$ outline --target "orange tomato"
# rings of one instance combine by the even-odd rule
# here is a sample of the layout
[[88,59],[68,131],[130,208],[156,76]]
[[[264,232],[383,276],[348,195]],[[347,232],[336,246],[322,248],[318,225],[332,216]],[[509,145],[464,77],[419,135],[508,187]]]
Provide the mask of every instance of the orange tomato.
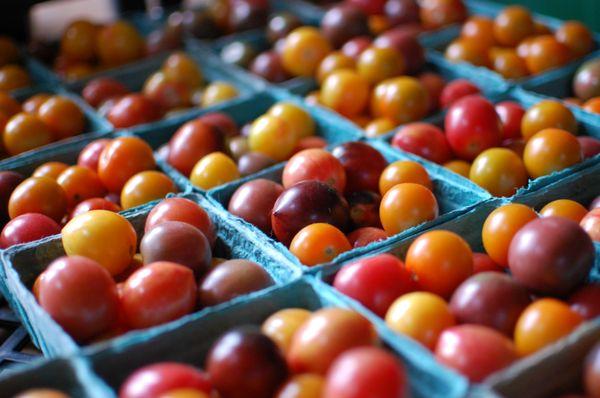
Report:
[[330,53],[332,49],[330,44],[316,27],[303,26],[292,31],[285,39],[282,51],[282,63],[287,72],[294,76],[313,76],[322,60]]
[[445,50],[445,58],[453,63],[467,62],[476,66],[483,66],[488,67],[490,64],[490,59],[487,48],[481,43],[474,39],[459,38],[453,41]]
[[0,90],[0,111],[5,114],[9,118],[18,113],[22,111],[21,104],[13,98],[6,92]]
[[56,180],[66,193],[68,208],[72,209],[79,203],[87,199],[94,198],[103,197],[107,192],[96,172],[86,167],[80,166],[71,166],[66,169],[58,176]]
[[221,152],[213,152],[199,160],[197,164],[194,167],[190,175],[190,180],[193,185],[199,188],[207,190],[212,188],[240,178],[240,174],[236,163],[228,156]]
[[557,128],[566,130],[576,135],[578,129],[577,122],[572,112],[565,105],[558,101],[552,100],[544,100],[529,108],[526,112],[521,121],[521,133],[526,142],[538,132],[547,128]]
[[501,49],[501,50],[494,52],[491,57],[493,69],[505,78],[510,79],[516,79],[524,77],[528,75],[528,71],[526,63],[517,53],[516,50],[510,49]]
[[554,36],[548,35],[543,35],[535,38],[529,43],[528,52],[525,61],[529,72],[533,74],[541,73],[567,64],[572,58],[572,54],[568,47],[557,40]]
[[340,51],[335,51],[326,56],[321,62],[317,70],[316,77],[319,85],[322,85],[327,76],[336,71],[344,69],[348,69],[352,70],[355,69],[356,63],[354,59],[346,55]]
[[397,161],[388,165],[381,174],[379,180],[379,186],[380,194],[385,195],[393,186],[403,183],[413,183],[422,185],[431,190],[433,190],[433,184],[426,169],[419,163],[412,161]]
[[353,117],[363,112],[368,104],[370,90],[368,81],[365,78],[355,71],[345,69],[333,72],[327,76],[322,85],[319,99],[321,104],[332,109],[341,114],[347,117]]
[[530,13],[526,8],[519,6],[510,6],[503,9],[501,13],[497,15],[494,21],[494,35],[498,43],[504,46],[508,46],[513,47],[517,45],[524,39],[533,34],[535,29],[533,19]]
[[455,160],[445,163],[443,166],[456,173],[464,177],[469,178],[471,165],[469,162],[462,160]]
[[302,229],[294,236],[289,249],[291,253],[298,257],[301,263],[308,266],[312,266],[328,262],[332,260],[340,254],[353,249],[345,235],[338,229],[330,224],[322,223],[316,223],[307,226]]
[[262,332],[276,343],[284,354],[288,352],[294,335],[298,328],[310,317],[311,312],[305,309],[297,308],[291,308],[282,310],[276,312],[264,321],[261,327]]
[[469,178],[474,182],[495,196],[511,196],[520,188],[526,185],[528,181],[527,171],[521,159],[518,155],[511,150],[503,148],[491,148],[483,152],[474,160],[469,173]]
[[592,113],[600,114],[600,97],[593,97],[595,98],[591,98],[584,103],[582,107],[585,110]]
[[3,138],[4,147],[9,155],[16,155],[39,147],[51,143],[54,139],[53,135],[44,122],[34,115],[22,112],[17,114],[10,118],[4,129]]
[[48,177],[30,177],[25,180],[15,188],[10,196],[8,204],[8,212],[11,219],[23,214],[30,213],[40,213],[45,215],[60,223],[67,211],[67,197],[65,192],[61,186],[53,179]]
[[558,216],[567,218],[579,223],[588,212],[584,206],[577,202],[572,200],[566,199],[560,199],[551,202],[545,205],[540,211],[540,215],[543,217]]
[[391,119],[387,118],[378,118],[371,121],[364,127],[366,137],[373,138],[379,136],[392,131],[397,125]]
[[66,163],[60,162],[47,162],[37,167],[32,174],[33,177],[49,177],[56,180],[61,173],[69,167]]
[[555,35],[556,39],[570,49],[574,56],[579,57],[585,55],[591,51],[594,45],[592,35],[589,29],[585,25],[578,21],[566,21],[560,28],[556,30]]
[[371,46],[362,52],[357,63],[357,72],[366,80],[371,84],[377,84],[383,80],[401,75],[406,72],[406,64],[402,56],[397,50],[388,47],[384,48]]
[[316,128],[315,123],[310,114],[300,106],[290,102],[278,102],[270,108],[267,114],[280,118],[287,123],[288,127],[295,135],[299,139],[312,136],[315,134]]
[[124,186],[120,196],[121,205],[124,210],[130,208],[138,206],[155,200],[164,198],[168,194],[178,192],[177,188],[173,182],[168,176],[161,172],[152,170],[150,171],[144,171],[137,174],[130,178]]
[[427,221],[430,221],[438,217],[439,211],[437,200],[431,190],[420,184],[410,183],[403,183],[393,186],[383,197],[380,206],[379,213],[383,228],[389,236],[397,234]]
[[284,384],[280,388],[274,398],[321,398],[325,382],[325,379],[319,375],[310,373],[306,373],[293,376]]
[[373,117],[386,117],[398,124],[419,120],[426,116],[429,108],[429,94],[423,85],[418,79],[407,76],[403,76],[386,80],[378,84],[375,88],[371,98],[371,112]]
[[487,17],[475,15],[468,18],[468,19],[463,25],[461,31],[461,38],[476,40],[486,47],[492,47],[496,42],[494,35],[494,21]]
[[137,137],[119,137],[109,142],[101,153],[98,164],[98,174],[105,187],[111,192],[117,193],[121,191],[126,182],[133,176],[142,171],[154,169],[156,165],[153,154],[152,148],[143,140]]
[[60,44],[60,53],[70,60],[75,61],[93,61],[95,57],[95,46],[96,36],[98,32],[98,27],[91,22],[84,20],[76,20],[69,24],[62,36]]
[[583,157],[580,143],[574,135],[564,130],[553,128],[549,128],[536,133],[526,144],[523,157],[525,166],[529,174],[533,178],[537,178],[569,167],[582,161]]
[[299,139],[290,126],[281,118],[267,114],[256,119],[251,125],[248,139],[248,143],[251,151],[262,153],[277,161],[284,160],[290,156],[296,145]]

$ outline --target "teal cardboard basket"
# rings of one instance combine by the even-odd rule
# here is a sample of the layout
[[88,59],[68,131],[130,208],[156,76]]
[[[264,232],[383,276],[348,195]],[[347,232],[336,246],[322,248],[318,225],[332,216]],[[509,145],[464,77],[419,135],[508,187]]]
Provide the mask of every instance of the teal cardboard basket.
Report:
[[[8,290],[7,300],[27,329],[35,344],[47,355],[52,357],[77,353],[81,348],[38,304],[30,289],[38,275],[55,259],[65,254],[59,234],[39,241],[10,248],[2,253],[3,263]],[[217,230],[217,242],[213,253],[214,257],[247,259],[262,265],[269,273],[276,284],[283,284],[300,277],[300,272],[290,265],[280,253],[261,242],[260,237],[255,237],[238,229],[236,224],[226,214],[213,208],[208,201],[199,195],[189,194],[182,196],[198,202],[209,214]],[[132,223],[136,230],[139,242],[143,234],[145,220],[148,213],[159,201],[128,210],[122,214]],[[116,339],[126,339],[149,333],[152,328],[130,332]],[[195,312],[198,317],[209,311],[215,311],[223,305],[211,309],[205,308]],[[176,327],[192,314],[168,324]],[[242,296],[231,301],[243,300]]]

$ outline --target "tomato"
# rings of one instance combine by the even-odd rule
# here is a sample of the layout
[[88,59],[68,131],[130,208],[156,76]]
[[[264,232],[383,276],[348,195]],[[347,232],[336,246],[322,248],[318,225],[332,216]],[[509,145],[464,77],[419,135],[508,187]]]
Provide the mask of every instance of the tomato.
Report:
[[3,138],[4,147],[7,153],[12,156],[49,144],[55,139],[51,131],[46,125],[38,116],[26,113],[18,113],[10,118],[4,129]]
[[290,308],[275,312],[264,321],[261,327],[262,332],[276,343],[284,354],[288,352],[294,335],[303,323],[311,316],[311,312],[307,310],[299,308]]
[[406,72],[406,67],[405,62],[400,53],[394,49],[387,47],[379,47],[371,46],[360,54],[356,67],[357,72],[371,84],[374,85],[386,79],[402,75]]
[[390,119],[386,118],[377,118],[369,122],[364,128],[365,132],[365,136],[372,138],[385,134],[389,132],[396,127],[395,122]]
[[482,91],[478,87],[469,81],[465,79],[457,79],[448,83],[443,89],[440,95],[439,101],[442,108],[447,108],[459,99],[466,96],[474,94],[478,94]]
[[383,227],[387,234],[391,236],[399,233],[428,221],[434,220],[439,214],[439,209],[437,201],[433,193],[427,188],[422,185],[413,183],[402,183],[394,186],[383,196],[380,207],[380,216]]
[[128,94],[115,101],[117,102],[111,107],[106,116],[110,123],[116,128],[125,128],[152,122],[158,120],[162,117],[162,112],[159,105],[155,102],[142,94]]
[[272,180],[260,178],[255,180],[249,181],[243,184],[235,191],[231,197],[227,208],[230,213],[252,224],[267,234],[271,234],[271,213],[274,204],[285,188]]
[[240,178],[240,174],[236,164],[234,161],[222,152],[214,152],[205,156],[195,165],[190,175],[190,180],[193,185],[199,188],[207,190],[226,183]]
[[23,110],[20,103],[12,97],[6,92],[0,90],[0,111],[6,115],[7,117],[11,117],[25,110]]
[[440,105],[440,97],[443,90],[446,84],[446,82],[442,76],[436,73],[430,72],[424,72],[420,74],[419,73],[418,78],[428,92],[429,96],[429,107],[428,112],[431,113],[438,109]]
[[491,52],[491,58],[492,68],[506,79],[517,79],[525,77],[529,74],[528,68],[525,60],[519,56],[516,50],[510,49],[501,49]]
[[495,109],[500,118],[503,128],[503,132],[502,136],[503,140],[510,139],[516,139],[521,137],[521,122],[525,113],[525,111],[519,103],[511,101],[504,101],[496,104]]
[[450,160],[452,156],[451,150],[445,135],[438,127],[432,124],[420,122],[415,122],[402,126],[396,133],[392,139],[391,145],[400,149],[420,156],[436,163],[442,164]]
[[435,355],[438,361],[447,366],[456,370],[466,376],[472,382],[481,382],[488,376],[507,367],[518,359],[518,354],[512,341],[495,330],[479,325],[460,325],[444,330],[439,339],[435,351]]
[[71,256],[56,258],[40,276],[38,288],[38,293],[40,306],[68,333],[75,339],[79,341],[85,341],[106,331],[117,320],[118,302],[117,288],[109,273],[97,262],[81,256]]
[[338,229],[330,224],[322,223],[315,223],[307,226],[302,229],[295,235],[290,244],[289,251],[299,259],[301,263],[308,266],[312,266],[331,261],[340,254],[353,249],[344,234]]
[[516,349],[520,356],[524,356],[532,354],[568,335],[574,330],[583,322],[583,318],[578,314],[569,308],[567,304],[556,299],[548,298],[542,298],[530,304],[520,316],[515,328],[514,337]]
[[319,64],[326,55],[331,52],[331,46],[325,37],[321,34],[317,28],[305,26],[295,29],[287,36],[283,47],[282,58],[283,64],[288,73],[294,76],[312,76],[317,69]]
[[473,252],[473,260],[474,274],[491,271],[500,272],[504,272],[504,268],[498,264],[493,260],[492,260],[490,256],[484,253],[479,253]]
[[28,213],[39,213],[48,216],[57,222],[61,221],[67,210],[67,198],[65,192],[59,184],[54,180],[48,177],[30,177],[18,185],[13,191],[8,202],[8,214],[12,218]]
[[594,319],[600,315],[600,284],[594,282],[593,284],[585,285],[577,290],[570,296],[569,301],[570,308],[581,316],[585,321]]
[[346,173],[343,166],[337,158],[325,150],[319,149],[307,149],[296,154],[287,162],[283,171],[282,180],[284,188],[288,188],[300,181],[311,180],[316,180],[324,182],[332,186],[340,192],[343,192],[346,184]]
[[399,259],[389,254],[383,254],[353,262],[342,267],[335,277],[333,285],[337,290],[361,303],[381,317],[384,317],[388,309],[395,299],[408,292],[414,290],[415,286],[410,274]]
[[23,102],[22,107],[23,112],[33,114],[37,114],[42,104],[52,97],[52,95],[47,93],[40,93],[34,95],[30,97],[25,101]]
[[324,308],[313,313],[300,327],[293,336],[287,359],[290,369],[296,373],[304,373],[309,372],[324,375],[338,356],[349,349],[375,343],[377,339],[377,335],[373,326],[368,320],[358,313],[348,309],[338,308]]
[[55,140],[65,139],[83,132],[86,124],[85,116],[83,112],[75,102],[68,98],[60,96],[52,96],[41,105],[37,114],[38,116],[52,132]]
[[319,99],[321,104],[332,109],[341,114],[348,117],[356,116],[363,112],[368,103],[370,91],[368,81],[360,74],[352,70],[345,69],[333,72],[326,77],[322,85]]
[[353,248],[362,247],[374,242],[382,241],[388,238],[387,233],[383,229],[371,227],[364,227],[356,229],[347,236],[349,242]]
[[492,47],[497,43],[494,34],[494,22],[491,18],[475,15],[468,18],[463,25],[460,32],[461,37],[479,41],[486,47]]
[[498,43],[503,46],[513,47],[520,43],[521,41],[534,33],[534,21],[529,11],[524,7],[515,5],[515,6],[505,7],[496,17],[494,21],[494,36]]
[[467,10],[464,4],[461,0],[429,0],[419,4],[420,6],[420,18],[423,24],[426,29],[437,29],[450,24],[464,21],[467,17]]
[[237,88],[231,84],[224,82],[220,81],[216,81],[209,84],[204,90],[202,97],[201,103],[201,107],[206,108],[232,99],[238,97],[239,93]]
[[168,176],[161,172],[155,171],[143,171],[130,178],[124,186],[121,195],[121,204],[124,210],[141,205],[154,200],[164,198],[167,194],[179,192],[173,181]]
[[554,128],[549,128],[536,133],[526,144],[523,157],[525,166],[529,174],[532,178],[536,178],[562,170],[580,162],[583,160],[581,146],[576,137],[567,131]]
[[[327,147],[328,143],[324,138],[316,136],[312,136],[310,137],[305,137],[299,140],[293,150],[291,154],[295,154],[303,150],[308,149],[324,149]],[[270,163],[264,167],[260,168],[259,170],[263,170],[262,169],[272,165],[276,162],[269,158],[270,159]]]
[[490,58],[488,54],[488,49],[481,43],[472,39],[459,38],[450,43],[450,44],[445,51],[445,58],[452,63],[457,63],[466,62],[477,66],[488,67],[490,64]]
[[335,48],[339,48],[346,42],[354,37],[366,35],[370,34],[370,19],[362,9],[349,1],[334,5],[325,12],[320,23],[320,30],[325,39]]
[[577,138],[581,146],[583,155],[583,159],[588,159],[600,154],[600,140],[592,137],[584,136],[579,136]]
[[583,104],[582,108],[586,111],[591,113],[600,114],[600,97],[595,97],[588,100]]
[[169,142],[169,151],[168,162],[184,175],[189,175],[195,164],[203,157],[211,153],[221,150],[223,146],[223,137],[206,123],[199,119],[195,119],[184,124],[178,129]]
[[356,62],[351,56],[347,55],[340,51],[334,51],[325,57],[320,63],[316,73],[316,78],[318,83],[322,85],[326,78],[332,73],[343,69],[347,69],[354,70],[356,66]]
[[434,294],[426,292],[414,292],[405,294],[395,300],[385,315],[385,320],[387,324],[391,329],[414,339],[429,349],[433,350],[440,334],[443,330],[454,325],[455,321],[446,302],[440,297]]
[[572,56],[569,48],[560,42],[554,37],[550,35],[544,35],[534,38],[529,44],[528,53],[525,60],[528,70],[533,74],[541,73],[565,65],[571,60]]
[[585,389],[589,396],[596,397],[600,396],[600,350],[597,343],[588,354],[586,357],[584,365],[584,374],[583,376]]
[[98,165],[98,175],[105,186],[108,190],[115,193],[120,192],[127,181],[136,174],[142,171],[154,169],[156,165],[151,147],[143,140],[137,137],[129,136],[116,138],[106,145],[99,158]]
[[60,226],[52,219],[42,214],[32,213],[28,213],[16,217],[5,225],[0,235],[0,247],[5,249],[15,245],[34,241],[42,238],[60,233]]
[[134,229],[127,219],[116,213],[105,210],[94,210],[78,216],[69,221],[62,230],[62,242],[67,255],[80,255],[95,260],[108,270],[113,276],[122,272],[131,263],[137,244],[137,237]]
[[380,176],[387,165],[387,161],[379,151],[371,146],[361,142],[349,142],[337,146],[332,149],[332,155],[339,160],[345,172],[346,180],[345,194],[362,191],[377,191]]
[[384,195],[396,185],[404,183],[413,183],[422,185],[430,190],[433,190],[433,184],[426,169],[419,163],[412,161],[397,161],[387,166],[380,175],[379,182],[379,190],[382,195]]
[[177,51],[170,55],[164,62],[162,66],[162,70],[168,80],[181,83],[191,88],[199,87],[203,82],[203,77],[202,72],[198,64],[189,56],[183,52]]
[[364,51],[371,46],[372,42],[371,38],[368,36],[360,36],[352,39],[348,41],[343,45],[341,49],[342,53],[351,58],[355,61],[357,61],[362,53]]
[[119,398],[131,398],[162,397],[162,394],[167,393],[174,390],[188,388],[204,392],[208,394],[211,392],[211,384],[207,374],[191,366],[172,362],[161,362],[143,367],[128,376],[119,391]]
[[93,107],[97,108],[104,102],[112,98],[119,98],[129,93],[129,89],[123,84],[114,78],[106,77],[100,77],[92,80],[86,84],[82,91],[83,98]]
[[145,51],[144,40],[134,27],[127,22],[120,20],[107,25],[100,29],[96,37],[96,53],[102,64],[109,66],[116,66],[131,62],[142,57]]
[[98,139],[91,142],[84,147],[81,151],[78,157],[77,161],[77,165],[89,168],[95,172],[97,172],[100,155],[104,149],[111,141],[110,139]]
[[600,242],[600,209],[596,208],[591,210],[590,212],[581,219],[580,226],[589,234],[593,241]]
[[20,393],[19,395],[15,396],[15,398],[69,398],[69,396],[60,391],[54,389],[38,388],[30,389]]
[[278,117],[267,114],[256,119],[251,125],[248,140],[250,150],[261,153],[270,157],[275,160],[280,161],[285,160],[291,154],[299,139],[292,128],[285,121]]
[[207,394],[203,392],[196,389],[185,388],[181,389],[177,389],[171,390],[163,394],[161,394],[159,398],[211,398]]
[[92,198],[83,201],[78,204],[73,210],[70,218],[73,218],[79,215],[87,212],[93,210],[106,210],[114,212],[119,212],[122,210],[120,206],[106,199],[102,198]]
[[429,106],[429,101],[428,92],[418,79],[407,76],[403,76],[382,81],[374,89],[371,99],[371,112],[374,117],[385,117],[391,119],[397,124],[401,124],[419,120],[426,116]]
[[25,87],[31,85],[31,80],[29,75],[25,69],[19,65],[14,64],[10,64],[4,66],[0,68],[0,90],[6,91],[10,91],[16,89]]
[[509,149],[501,148],[492,148],[484,151],[476,157],[470,169],[469,178],[474,182],[495,196],[511,196],[516,193],[517,189],[526,186],[528,179],[527,171],[522,161],[519,156]]
[[446,115],[444,125],[447,138],[451,148],[457,156],[466,160],[473,160],[484,150],[490,148],[495,147],[500,145],[502,136],[502,126],[501,121],[492,103],[480,96],[476,95],[472,95],[460,99],[451,105]]
[[322,376],[308,373],[293,376],[284,384],[283,384],[274,398],[321,398],[325,380]]
[[288,124],[288,128],[299,138],[303,138],[313,136],[316,131],[315,123],[310,114],[303,108],[291,102],[278,102],[269,109],[268,114],[280,118]]
[[2,36],[0,39],[0,65],[5,65],[11,63],[18,62],[20,56],[20,52],[16,42],[12,39],[6,36]]
[[527,110],[521,121],[521,133],[526,142],[538,132],[547,128],[554,128],[563,129],[577,135],[578,128],[576,119],[568,107],[558,101],[552,100],[545,100],[538,103]]
[[168,110],[189,107],[192,103],[192,92],[190,87],[180,82],[169,80],[166,78],[164,72],[158,71],[149,76],[142,89],[142,94],[160,106],[164,110]]
[[80,166],[71,166],[66,169],[57,177],[56,181],[63,189],[67,196],[67,204],[69,209],[73,209],[77,204],[84,200],[103,196],[107,193],[105,188],[97,174],[88,168]]
[[543,217],[558,216],[567,218],[579,223],[582,219],[587,213],[587,209],[576,201],[565,199],[560,199],[547,203],[540,211],[540,215]]
[[367,397],[378,398],[395,397],[399,398],[408,396],[407,387],[407,376],[403,364],[394,356],[381,348],[371,347],[353,348],[342,354],[332,365],[327,375],[322,398],[358,398]]
[[469,178],[470,173],[471,165],[470,163],[463,160],[455,160],[447,162],[443,165],[443,166],[456,173],[466,178]]
[[60,53],[69,59],[75,61],[93,61],[95,56],[95,43],[98,27],[91,22],[83,20],[77,20],[68,25],[63,34],[60,43]]
[[47,162],[37,167],[32,174],[32,177],[48,177],[56,180],[60,174],[64,171],[70,166],[65,163],[56,161],[50,161],[52,162]]
[[590,52],[594,46],[592,34],[586,26],[580,22],[576,21],[567,21],[555,31],[556,40],[569,48],[575,57],[580,57]]

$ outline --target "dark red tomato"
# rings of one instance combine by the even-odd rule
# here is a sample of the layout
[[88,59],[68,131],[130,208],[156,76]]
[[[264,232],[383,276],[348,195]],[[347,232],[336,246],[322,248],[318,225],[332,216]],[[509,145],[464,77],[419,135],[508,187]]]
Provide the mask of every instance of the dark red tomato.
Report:
[[291,78],[284,68],[281,57],[276,51],[267,51],[258,55],[252,62],[249,68],[252,73],[270,82],[277,83],[281,83]]
[[16,172],[12,171],[0,171],[0,222],[4,223],[9,219],[8,210],[8,203],[11,195],[14,190],[24,179],[22,175]]
[[169,153],[168,162],[185,176],[189,176],[193,168],[200,159],[209,154],[217,151],[221,151],[223,147],[223,137],[214,130],[210,125],[206,124],[199,119],[195,119],[184,124],[178,129],[169,142]]
[[592,349],[587,356],[584,365],[584,373],[583,377],[585,390],[588,396],[596,398],[596,397],[600,397],[600,343],[597,343]]
[[347,56],[357,61],[364,50],[371,46],[372,42],[371,38],[367,36],[360,36],[352,39],[346,42],[342,47],[341,51]]
[[346,172],[340,161],[330,153],[322,149],[307,149],[296,154],[289,159],[283,171],[282,180],[283,185],[286,189],[291,187],[297,183],[303,181],[314,180],[323,182],[331,186],[342,193],[346,185]]
[[257,179],[245,183],[238,188],[230,199],[228,207],[229,212],[256,226],[267,234],[271,234],[271,213],[276,200],[280,196],[284,189],[280,184],[266,179]]
[[581,315],[584,319],[589,320],[594,319],[600,315],[600,284],[596,283],[583,286],[574,292],[570,297],[569,302],[571,309]]
[[205,366],[214,387],[223,398],[273,398],[278,387],[286,380],[288,372],[285,360],[276,344],[269,338],[262,333],[258,327],[249,326],[231,330],[219,338],[212,347],[208,355]]
[[378,192],[379,180],[381,174],[388,164],[387,160],[376,149],[371,146],[361,142],[348,142],[335,147],[332,151],[332,155],[339,160],[345,171],[346,179],[345,194],[360,191],[371,191]]
[[443,164],[452,159],[452,152],[449,144],[442,130],[432,124],[420,122],[407,124],[398,130],[391,141],[391,145],[407,152],[412,153],[439,164]]
[[196,302],[196,284],[193,272],[185,266],[168,262],[157,262],[146,265],[135,272],[125,282],[121,299],[121,304],[127,323],[131,328],[140,329],[162,324],[179,318],[192,312]]
[[268,156],[258,152],[248,152],[240,157],[237,164],[238,170],[242,176],[246,176],[250,175],[274,165],[276,161]]
[[350,233],[347,237],[349,242],[353,248],[362,247],[374,242],[382,241],[388,238],[387,233],[383,229],[370,227],[363,227],[365,228],[360,228]]
[[346,2],[353,5],[361,10],[368,15],[379,15],[383,14],[386,0],[346,0]]
[[402,54],[407,66],[407,70],[408,74],[412,74],[416,73],[421,69],[425,62],[425,52],[418,40],[414,31],[409,28],[398,27],[387,31],[378,37],[373,43],[377,47],[389,47],[398,51]]
[[[419,75],[418,78],[421,83],[426,89],[429,95],[429,109],[428,113],[432,113],[440,107],[440,98],[441,94],[444,89],[446,82],[442,76],[436,73],[430,72],[424,72]],[[407,2],[406,0],[398,0],[402,2]],[[407,0],[410,2],[414,2],[414,0]]]
[[109,139],[98,139],[91,142],[84,147],[78,156],[77,165],[81,166],[86,167],[96,172],[98,168],[98,164],[100,155],[106,146],[111,140]]
[[112,108],[108,111],[107,118],[115,128],[123,128],[130,127],[159,120],[162,116],[162,112],[159,105],[141,94],[128,94],[117,101]]
[[590,158],[600,153],[600,140],[592,137],[586,136],[578,136],[577,139],[581,146],[584,159]]
[[519,103],[511,101],[503,101],[495,105],[495,109],[501,120],[503,128],[503,140],[510,139],[517,139],[522,137],[521,132],[521,120],[525,114],[525,110]]
[[338,357],[333,363],[327,374],[322,398],[401,398],[409,396],[406,372],[403,365],[397,357],[378,347],[361,347],[349,350]]
[[381,195],[371,191],[358,191],[349,195],[347,198],[350,208],[350,217],[355,228],[366,227],[374,227],[381,228],[381,223],[379,215],[379,209],[381,201]]
[[473,253],[473,271],[475,275],[482,272],[494,271],[499,272],[504,272],[504,268],[493,261],[487,254],[483,253]]
[[109,77],[100,77],[92,80],[83,88],[82,95],[83,97],[92,107],[97,108],[105,101],[114,98],[119,98],[129,93],[127,87],[117,80]]
[[202,231],[209,241],[212,248],[216,240],[216,235],[214,226],[207,212],[200,206],[196,203],[186,198],[169,198],[163,200],[151,210],[146,219],[145,228],[146,233],[161,223],[168,221],[180,221],[185,222],[194,226]]
[[398,25],[414,23],[419,23],[420,19],[419,14],[420,8],[416,0],[389,0],[385,3],[384,10],[385,14],[393,26],[394,25]]
[[443,364],[458,371],[467,377],[472,382],[480,382],[491,374],[508,366],[519,358],[511,340],[500,333],[488,327],[477,325],[459,325],[447,329],[441,334],[436,346],[435,353],[436,358]]
[[228,115],[222,112],[212,112],[204,115],[199,118],[200,121],[216,130],[222,137],[233,137],[239,135],[239,130],[235,121]]
[[415,290],[415,284],[409,271],[407,271],[402,261],[390,254],[382,254],[376,256],[356,261],[342,267],[336,276],[333,285],[337,290],[355,299],[380,316],[384,317],[389,307],[399,296]]
[[198,390],[210,395],[211,389],[211,384],[207,374],[191,366],[173,362],[162,362],[143,367],[137,370],[126,379],[119,391],[119,398],[149,398],[158,397],[170,391],[184,389],[189,389]]
[[54,260],[40,276],[37,289],[40,306],[68,333],[77,341],[86,341],[108,330],[117,319],[119,302],[116,285],[111,276],[105,268],[93,260],[80,256],[65,256]]
[[345,3],[342,3],[329,9],[324,15],[321,22],[321,30],[326,39],[336,48],[340,47],[349,40],[355,37],[369,34],[369,29],[367,16],[358,8],[353,5]]
[[465,79],[457,79],[450,82],[446,85],[442,91],[439,99],[441,108],[447,108],[459,99],[469,95],[475,94],[479,94],[481,91],[476,85]]
[[478,95],[471,95],[462,98],[451,105],[445,118],[445,130],[447,139],[454,153],[459,157],[470,161],[474,159],[482,152],[486,149],[499,146],[502,138],[502,124],[493,104],[486,99]]
[[93,210],[106,210],[115,212],[119,212],[122,210],[120,206],[115,203],[104,198],[92,198],[83,201],[78,204],[73,210],[70,218],[73,218],[79,215],[87,212]]
[[49,236],[61,233],[61,226],[52,219],[42,214],[34,213],[28,213],[19,216],[13,219],[4,226],[0,235],[0,248],[5,249],[14,245],[30,242]]

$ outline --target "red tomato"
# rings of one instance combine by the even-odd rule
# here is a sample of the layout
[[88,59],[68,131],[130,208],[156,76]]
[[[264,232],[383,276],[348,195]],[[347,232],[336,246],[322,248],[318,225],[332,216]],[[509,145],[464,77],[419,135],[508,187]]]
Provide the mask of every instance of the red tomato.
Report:
[[63,256],[53,261],[44,272],[40,275],[37,289],[40,306],[68,333],[75,339],[79,341],[86,341],[108,330],[117,319],[118,307],[118,297],[116,285],[108,271],[98,263],[88,258],[80,256]]
[[208,154],[222,150],[223,144],[223,137],[213,128],[208,124],[199,119],[195,119],[184,124],[178,129],[169,142],[169,151],[168,162],[184,175],[188,176],[198,161]]
[[363,304],[381,317],[384,317],[388,309],[395,299],[404,294],[413,291],[415,287],[411,274],[405,269],[403,262],[391,254],[383,254],[356,261],[342,267],[334,279],[333,286],[339,291]]
[[473,273],[475,274],[489,271],[504,272],[504,268],[492,260],[491,257],[484,253],[473,253]]
[[347,0],[345,2],[353,5],[362,10],[365,14],[370,15],[380,15],[384,13],[384,7],[387,0]]
[[596,283],[592,284],[586,285],[577,290],[569,299],[569,303],[572,310],[580,315],[587,320],[591,320],[600,316],[600,284]]
[[502,136],[503,140],[508,139],[517,139],[522,137],[521,132],[521,121],[525,113],[524,108],[516,102],[510,101],[504,101],[495,105],[495,109],[501,120],[503,128],[503,134]]
[[353,248],[362,247],[374,242],[382,241],[388,238],[387,233],[383,229],[371,227],[364,227],[355,230],[347,236],[348,240]]
[[283,185],[286,189],[299,182],[309,180],[315,180],[324,182],[338,190],[338,192],[343,192],[346,184],[346,174],[344,169],[339,160],[327,151],[320,149],[307,149],[296,154],[288,161],[284,169],[282,179]]
[[335,147],[332,151],[332,155],[339,160],[345,171],[346,179],[346,193],[350,193],[360,191],[372,191],[377,192],[380,175],[386,167],[388,162],[376,149],[371,146],[361,142],[348,142]]
[[332,365],[327,375],[322,398],[401,398],[409,396],[405,369],[401,362],[391,354],[380,348],[372,347],[364,347],[350,350],[341,355]]
[[110,139],[98,139],[91,142],[84,147],[78,156],[77,165],[89,168],[94,171],[97,171],[100,155],[104,149],[111,141]]
[[158,104],[141,94],[130,94],[119,99],[109,111],[106,118],[117,128],[125,128],[155,121],[162,117],[162,113]]
[[593,137],[584,136],[580,136],[576,138],[579,142],[582,149],[584,159],[590,158],[600,154],[600,140]]
[[34,213],[26,213],[13,219],[4,226],[0,235],[0,248],[5,249],[14,245],[30,242],[52,235],[59,234],[61,229],[59,225],[52,219],[42,214]]
[[466,324],[452,327],[442,333],[438,341],[435,352],[436,358],[443,364],[455,369],[467,377],[473,382],[479,382],[485,379],[489,375],[506,367],[516,360],[518,356],[512,341],[493,329],[483,326]]
[[597,209],[593,209],[584,216],[579,225],[586,231],[593,241],[600,243],[600,208],[595,208]]
[[106,210],[114,212],[120,212],[122,207],[104,198],[92,198],[83,201],[78,204],[73,210],[70,218],[73,218],[79,215],[87,212],[93,210]]
[[391,141],[391,145],[400,149],[420,156],[436,163],[441,164],[448,162],[452,157],[450,146],[443,132],[439,128],[432,124],[420,122],[406,124],[398,130]]
[[466,160],[473,160],[484,150],[490,148],[500,146],[502,135],[502,123],[492,103],[480,96],[476,95],[472,95],[460,99],[450,107],[445,118],[445,126],[446,136],[451,147],[456,155]]
[[165,323],[179,318],[193,311],[196,301],[196,283],[192,270],[182,265],[168,262],[156,262],[144,266],[130,276],[125,283],[122,296],[121,303],[128,325],[133,328],[144,328]]
[[196,389],[209,394],[211,391],[211,385],[208,375],[201,371],[191,366],[172,362],[162,362],[140,368],[128,377],[120,388],[119,394],[119,398],[151,398],[158,397],[167,392],[178,389]]
[[442,91],[440,97],[440,104],[441,108],[447,108],[459,99],[469,95],[478,94],[482,91],[475,85],[469,81],[465,79],[457,79],[447,84]]
[[105,101],[112,98],[117,98],[122,96],[128,94],[129,90],[122,83],[115,79],[108,77],[100,77],[92,80],[83,88],[82,95],[83,97],[92,107],[97,108]]

